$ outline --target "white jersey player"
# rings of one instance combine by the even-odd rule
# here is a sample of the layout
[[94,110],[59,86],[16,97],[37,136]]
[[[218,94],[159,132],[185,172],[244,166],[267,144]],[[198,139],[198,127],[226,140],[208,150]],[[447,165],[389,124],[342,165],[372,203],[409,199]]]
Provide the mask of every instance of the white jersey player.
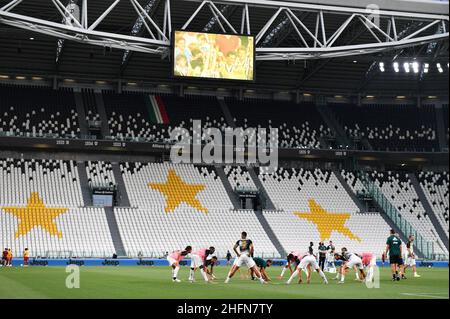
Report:
[[335,254],[335,259],[344,261],[340,269],[340,281],[337,283],[343,284],[345,280],[345,274],[348,268],[349,269],[355,268],[357,279],[362,281],[365,280],[366,276],[362,259],[359,255],[352,253],[348,252],[346,248],[342,248],[341,254]]
[[405,261],[406,259],[404,271],[409,267],[411,267],[413,271],[413,276],[417,278],[421,277],[421,276],[417,274],[416,259],[413,247],[414,240],[414,236],[410,235],[408,238],[408,242],[406,245],[407,251]]
[[291,276],[287,282],[288,285],[291,284],[294,279],[299,275],[299,283],[303,282],[302,281],[302,271],[305,271],[307,274],[307,281],[308,285],[310,282],[312,271],[313,269],[317,271],[325,284],[328,284],[328,281],[325,275],[319,266],[317,262],[316,256],[312,252],[311,248],[310,251],[301,255],[300,259],[300,263],[296,270]]

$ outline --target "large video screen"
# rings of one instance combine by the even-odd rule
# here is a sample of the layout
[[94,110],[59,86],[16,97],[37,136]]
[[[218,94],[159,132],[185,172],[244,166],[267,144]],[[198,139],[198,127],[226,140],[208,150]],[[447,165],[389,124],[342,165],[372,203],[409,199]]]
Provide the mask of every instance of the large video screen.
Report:
[[173,68],[173,74],[178,77],[188,77],[218,79],[254,81],[254,38],[250,36],[219,34],[204,33],[180,31],[175,31],[174,37]]

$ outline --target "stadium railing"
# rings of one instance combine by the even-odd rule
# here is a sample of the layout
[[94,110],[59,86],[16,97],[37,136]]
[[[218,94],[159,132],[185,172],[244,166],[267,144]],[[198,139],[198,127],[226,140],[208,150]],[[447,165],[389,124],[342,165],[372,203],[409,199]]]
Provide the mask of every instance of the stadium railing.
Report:
[[385,196],[382,192],[370,178],[367,173],[363,171],[359,171],[358,176],[361,181],[366,189],[372,196],[378,204],[404,235],[413,235],[415,238],[415,244],[418,250],[423,254],[426,259],[432,259],[435,257],[434,250],[434,243],[429,241],[425,240],[421,234],[417,232],[407,220],[401,216],[399,212],[391,203]]

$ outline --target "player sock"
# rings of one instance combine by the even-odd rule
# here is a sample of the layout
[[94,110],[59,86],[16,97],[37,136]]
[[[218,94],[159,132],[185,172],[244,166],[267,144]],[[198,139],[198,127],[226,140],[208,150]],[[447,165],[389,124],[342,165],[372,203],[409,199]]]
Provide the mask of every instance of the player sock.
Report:
[[288,268],[284,267],[280,276],[283,277],[287,269]]
[[228,275],[225,281],[226,284],[230,282],[230,278]]
[[201,269],[201,273],[205,281],[208,282],[209,281],[206,273],[203,269]]
[[297,277],[299,273],[298,269],[296,270],[295,270],[287,282],[287,284],[291,284],[293,280]]
[[320,271],[319,274],[321,276],[325,283],[328,283],[328,281],[323,271]]
[[194,271],[195,270],[191,268],[190,271],[189,280],[192,281],[193,281],[195,276]]
[[355,276],[357,280],[360,280],[359,274],[356,272],[355,271]]
[[178,265],[174,270],[173,275],[174,279],[176,279],[178,275],[178,273],[180,269],[180,268]]

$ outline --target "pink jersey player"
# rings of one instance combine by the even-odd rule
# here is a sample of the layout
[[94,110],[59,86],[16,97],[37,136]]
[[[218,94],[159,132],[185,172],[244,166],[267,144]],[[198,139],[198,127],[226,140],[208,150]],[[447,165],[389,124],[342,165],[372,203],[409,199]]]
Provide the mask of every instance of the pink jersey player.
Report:
[[180,269],[180,264],[179,264],[186,256],[192,252],[192,248],[191,246],[187,246],[184,250],[178,250],[174,251],[169,255],[167,256],[167,260],[169,263],[169,265],[172,269],[172,280],[175,282],[180,282],[180,281],[177,277],[178,273]]
[[177,250],[173,252],[168,256],[172,259],[178,262],[182,261],[182,260],[186,257],[182,255],[182,251],[181,250]]
[[373,253],[371,252],[365,252],[361,254],[361,256],[362,262],[365,267],[370,266],[374,266],[374,262],[376,265],[376,259]]
[[207,255],[207,250],[209,249],[203,248],[205,249],[201,249],[193,253],[194,254],[200,257],[203,262],[206,259]]
[[206,261],[208,256],[213,255],[215,251],[215,247],[210,247],[209,249],[203,248],[205,249],[200,249],[195,252],[192,253],[191,260],[191,269],[189,277],[189,281],[192,282],[195,280],[195,271],[199,268],[203,278],[206,282],[210,282],[206,271]]

